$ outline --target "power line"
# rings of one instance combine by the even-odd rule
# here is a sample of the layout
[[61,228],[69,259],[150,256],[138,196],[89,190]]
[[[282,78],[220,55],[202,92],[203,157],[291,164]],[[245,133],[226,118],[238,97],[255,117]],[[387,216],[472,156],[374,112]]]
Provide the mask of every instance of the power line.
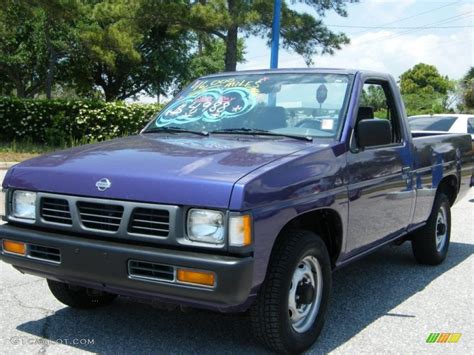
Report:
[[469,25],[449,26],[398,26],[394,27],[386,26],[388,27],[374,26],[363,26],[343,25],[325,25],[329,27],[348,28],[352,28],[373,29],[437,29],[458,28],[469,28],[474,27],[473,25]]
[[[462,1],[457,1],[441,6],[416,14],[410,16],[386,23],[380,26],[361,26],[325,25],[329,27],[361,28],[370,29],[402,29],[409,30],[396,34],[391,34],[385,38],[376,38],[358,43],[358,45],[365,45],[375,41],[386,40],[422,30],[433,29],[466,28],[470,28],[474,27],[469,25],[451,26],[433,26],[436,25],[444,24],[463,19],[474,11],[467,12],[462,14],[424,25],[418,26],[406,26],[384,27],[384,26],[400,22],[426,14],[450,6],[460,3]],[[261,55],[253,56],[245,59],[250,61],[251,60],[267,57],[269,54],[263,54]],[[359,31],[351,35],[353,36],[361,33],[365,33],[369,31]]]
[[474,12],[474,11],[470,11],[465,13],[447,18],[431,23],[421,26],[419,27],[421,28],[406,31],[396,34],[390,34],[388,37],[384,36],[381,38],[376,38],[365,41],[358,43],[358,46],[363,45],[364,45],[377,41],[383,41],[401,36],[412,33],[422,30],[424,30],[431,26],[444,24],[459,20],[469,16],[470,17],[469,15]]
[[400,19],[387,23],[383,24],[386,25],[390,25],[395,23],[400,22],[416,17],[429,13],[436,11],[440,9],[454,5],[459,3],[463,1],[454,1],[456,2],[449,3],[439,7],[432,9],[416,14]]
[[[420,13],[418,13],[410,16],[385,23],[379,26],[385,26],[390,25],[410,19],[429,13],[436,11],[443,8],[451,6],[457,4],[461,2],[461,0],[440,6]],[[354,32],[353,36],[367,32],[368,31],[360,31],[355,33]]]

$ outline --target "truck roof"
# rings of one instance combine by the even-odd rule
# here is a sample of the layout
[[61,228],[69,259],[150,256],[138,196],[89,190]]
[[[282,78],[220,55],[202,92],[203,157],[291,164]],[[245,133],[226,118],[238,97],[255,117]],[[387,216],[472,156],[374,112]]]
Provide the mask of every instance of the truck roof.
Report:
[[368,73],[373,74],[386,75],[386,73],[380,73],[372,71],[366,70],[351,69],[339,68],[283,68],[279,69],[263,69],[247,70],[231,72],[223,72],[204,76],[204,78],[210,78],[215,77],[236,75],[247,74],[258,74],[281,73],[317,73],[350,74],[354,75],[358,73]]

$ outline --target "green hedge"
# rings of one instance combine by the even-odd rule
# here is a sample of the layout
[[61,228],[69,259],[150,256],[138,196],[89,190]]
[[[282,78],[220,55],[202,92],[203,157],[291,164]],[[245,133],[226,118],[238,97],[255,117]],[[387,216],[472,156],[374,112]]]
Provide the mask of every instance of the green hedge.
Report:
[[72,145],[93,142],[126,135],[138,133],[151,118],[156,113],[160,110],[161,106],[157,104],[128,104],[121,102],[105,102],[97,100],[65,100],[61,99],[47,100],[40,100],[9,98],[0,98],[0,142],[25,141],[54,146]]

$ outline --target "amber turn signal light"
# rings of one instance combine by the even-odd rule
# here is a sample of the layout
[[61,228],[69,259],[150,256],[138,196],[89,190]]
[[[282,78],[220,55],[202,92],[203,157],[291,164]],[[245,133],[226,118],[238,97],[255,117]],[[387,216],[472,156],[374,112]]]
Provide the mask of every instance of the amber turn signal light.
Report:
[[252,242],[252,223],[250,215],[241,215],[239,216],[233,216],[230,218],[229,229],[229,245],[232,246],[242,247],[249,246]]
[[8,240],[3,240],[2,245],[4,251],[15,254],[22,255],[26,255],[26,244],[21,242],[14,241]]
[[214,286],[215,282],[215,274],[211,272],[203,271],[199,271],[187,269],[177,269],[177,280],[181,282],[189,283],[208,286]]

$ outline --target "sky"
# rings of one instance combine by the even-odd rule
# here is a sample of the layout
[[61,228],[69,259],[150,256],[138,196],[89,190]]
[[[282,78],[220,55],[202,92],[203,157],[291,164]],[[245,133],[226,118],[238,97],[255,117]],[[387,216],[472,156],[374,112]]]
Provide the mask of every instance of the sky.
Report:
[[[350,43],[333,55],[313,56],[313,67],[366,69],[391,73],[397,80],[403,72],[420,62],[435,65],[441,74],[453,79],[460,79],[474,63],[474,0],[360,0],[360,3],[347,3],[348,17],[342,17],[333,12],[327,12],[323,21],[334,32],[344,32],[350,39]],[[269,67],[270,51],[265,39],[251,37],[246,40],[246,62],[238,65],[237,70],[256,69],[264,69]],[[280,49],[279,60],[279,68],[305,68],[306,64],[302,57],[295,53]],[[318,17],[313,8],[300,4],[292,4],[292,8],[300,12],[306,12]],[[141,96],[138,101],[147,102],[156,102],[156,98]],[[355,27],[372,27],[370,28],[353,28]]]
[[[333,31],[346,33],[351,42],[333,55],[315,56],[312,67],[333,67],[376,70],[390,73],[397,78],[405,71],[420,62],[435,65],[442,74],[454,79],[460,79],[474,63],[474,0],[451,1],[447,0],[362,0],[358,3],[347,5],[348,17],[344,18],[333,12],[328,12],[323,22]],[[268,68],[270,59],[270,50],[263,39],[252,37],[246,41],[247,62],[238,65],[238,70]],[[307,67],[303,58],[296,54],[280,49],[279,68]],[[311,8],[304,5],[293,5],[294,9],[318,16]],[[374,27],[368,28],[338,27],[341,26],[351,26]],[[432,28],[449,26],[454,28]],[[425,27],[415,29],[409,27]]]

